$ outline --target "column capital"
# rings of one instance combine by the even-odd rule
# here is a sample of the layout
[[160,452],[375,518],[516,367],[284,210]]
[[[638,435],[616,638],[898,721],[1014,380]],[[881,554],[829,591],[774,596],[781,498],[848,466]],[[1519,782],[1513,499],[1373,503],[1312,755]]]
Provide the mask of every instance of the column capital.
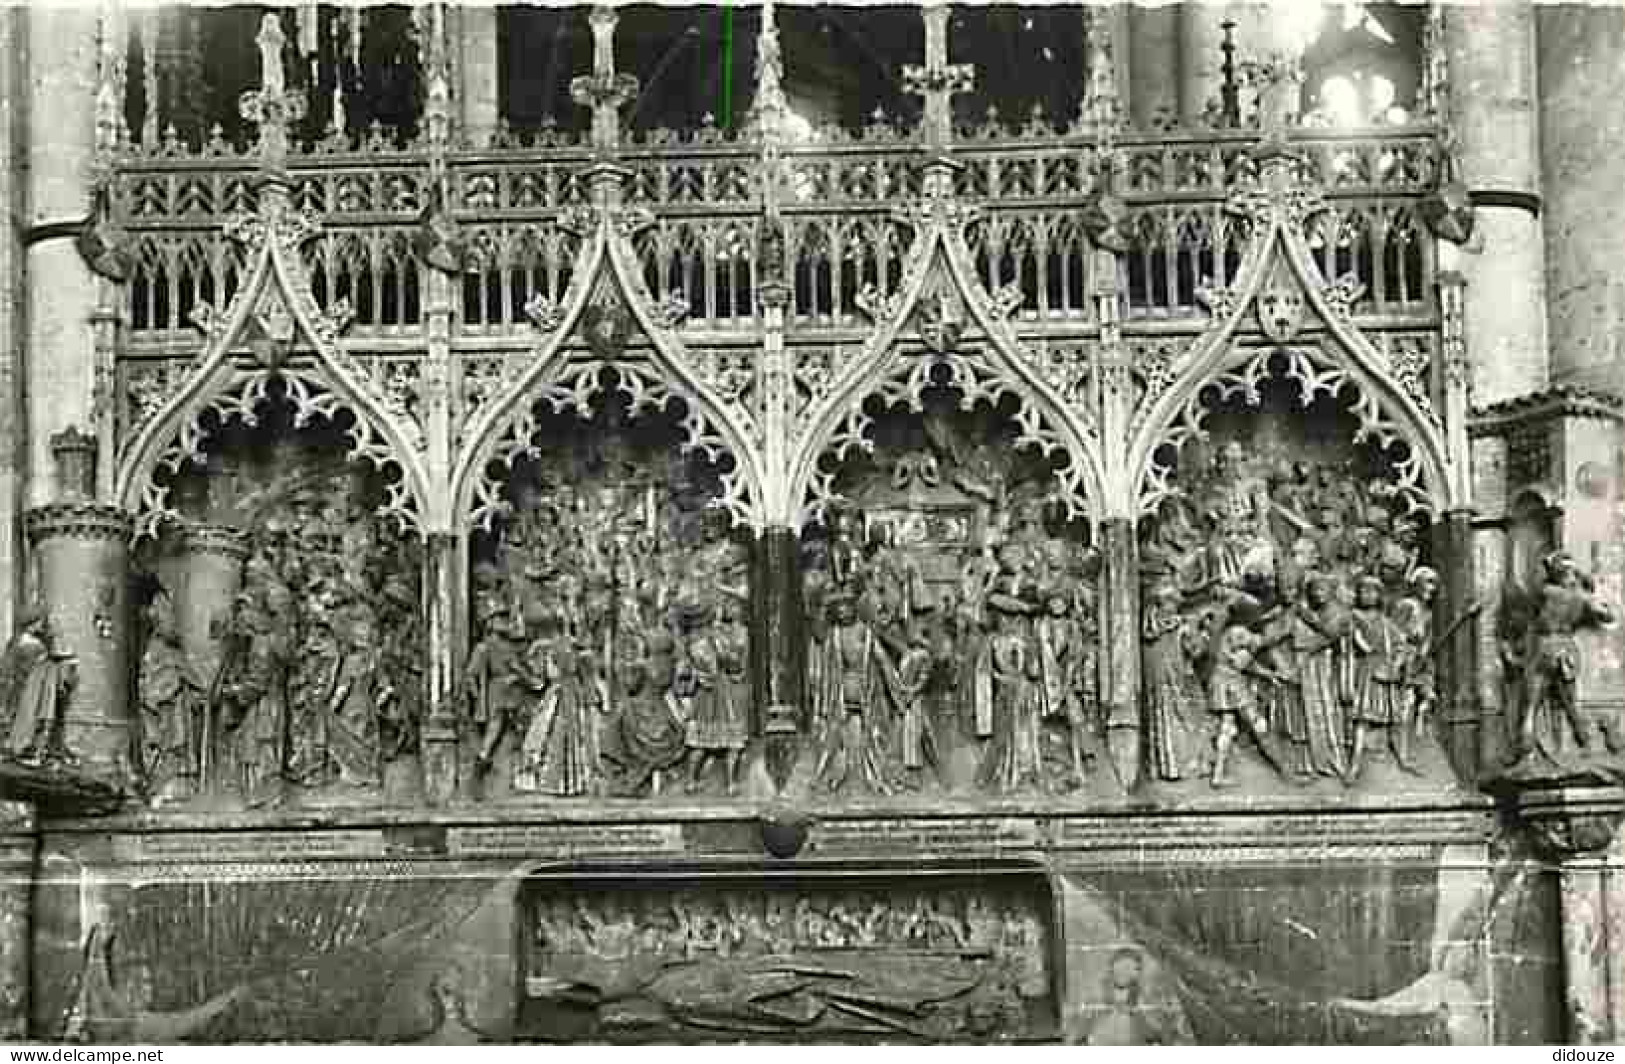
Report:
[[1516,791],[1512,798],[1512,807],[1520,821],[1531,829],[1534,839],[1548,855],[1560,860],[1565,860],[1598,855],[1612,844],[1625,817],[1625,785],[1588,785],[1575,780],[1576,785],[1539,786]]

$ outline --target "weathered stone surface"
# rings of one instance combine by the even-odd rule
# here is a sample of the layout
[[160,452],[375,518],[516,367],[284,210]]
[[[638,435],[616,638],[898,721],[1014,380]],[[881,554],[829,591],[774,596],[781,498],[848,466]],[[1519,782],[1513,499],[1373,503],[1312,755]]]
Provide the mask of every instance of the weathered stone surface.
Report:
[[[1426,15],[1374,5],[1317,26],[1262,3],[1044,13],[1044,32],[1021,12],[741,10],[728,16],[736,63],[716,114],[680,116],[688,60],[634,69],[684,12],[586,10],[0,12],[0,127],[0,195],[24,229],[0,261],[29,335],[1,310],[0,472],[1,794],[30,806],[0,809],[0,1037],[83,1042],[948,1042],[1473,1044],[1617,1041],[1625,1030],[1619,843],[1625,735],[1619,399],[1599,393],[1618,353],[1616,141],[1621,15],[1500,1]],[[968,64],[970,23],[1077,82],[1074,113],[998,96],[1014,79]],[[1338,130],[1325,72],[1392,57],[1408,123]],[[196,43],[238,31],[261,65],[241,99]],[[840,56],[819,27],[860,35],[868,47],[853,81],[827,81]],[[1012,107],[968,115],[972,92]]]

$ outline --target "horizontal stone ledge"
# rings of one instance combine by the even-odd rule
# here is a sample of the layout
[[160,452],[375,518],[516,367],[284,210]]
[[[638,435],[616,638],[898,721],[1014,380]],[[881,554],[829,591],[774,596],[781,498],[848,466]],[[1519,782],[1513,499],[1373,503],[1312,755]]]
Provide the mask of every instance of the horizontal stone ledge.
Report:
[[443,805],[330,805],[266,810],[142,809],[95,817],[45,817],[40,830],[55,833],[110,833],[265,829],[289,831],[406,825],[483,826],[543,824],[622,824],[674,822],[754,822],[762,818],[796,816],[824,821],[876,818],[997,818],[1006,817],[1183,820],[1213,816],[1249,819],[1366,813],[1389,814],[1489,811],[1495,807],[1491,797],[1474,792],[1442,789],[1389,795],[1290,795],[1256,796],[1214,792],[1174,806],[1131,797],[1083,802],[1029,797],[957,799],[925,797],[830,800],[816,797],[678,801],[657,804],[643,799],[568,799],[447,803]]

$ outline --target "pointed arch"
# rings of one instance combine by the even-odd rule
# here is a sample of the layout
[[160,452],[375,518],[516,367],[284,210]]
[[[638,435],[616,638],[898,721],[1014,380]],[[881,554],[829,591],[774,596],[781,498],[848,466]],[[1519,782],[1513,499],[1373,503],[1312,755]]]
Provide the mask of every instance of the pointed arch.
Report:
[[221,314],[202,304],[192,312],[207,337],[192,369],[174,393],[123,450],[115,482],[117,502],[130,509],[151,508],[153,479],[161,465],[174,462],[178,447],[188,456],[198,443],[199,419],[255,373],[243,373],[232,364],[232,353],[256,316],[266,312],[285,313],[291,321],[290,342],[307,347],[313,356],[311,369],[285,367],[272,373],[331,394],[331,411],[347,410],[355,420],[353,456],[400,467],[403,496],[391,505],[397,516],[411,514],[415,524],[431,513],[431,495],[420,455],[421,431],[394,418],[374,393],[366,375],[336,340],[349,315],[347,306],[319,307],[311,290],[298,247],[316,233],[313,219],[289,213],[282,197],[271,191],[264,198],[260,214],[233,221],[231,231],[249,245],[247,276]]
[[[819,471],[820,460],[833,446],[839,454],[854,446],[865,446],[862,404],[873,394],[895,392],[887,387],[900,379],[921,385],[920,370],[946,364],[954,384],[979,397],[995,399],[1011,394],[1022,404],[1020,446],[1036,446],[1046,454],[1064,453],[1068,466],[1057,472],[1070,510],[1093,523],[1099,519],[1104,482],[1102,464],[1083,424],[1093,420],[1093,412],[1070,409],[1036,370],[997,303],[977,278],[973,254],[956,228],[930,222],[908,252],[901,286],[891,298],[880,301],[876,323],[860,354],[846,365],[825,395],[811,407],[795,438],[789,469],[785,521],[796,530],[818,515],[816,503],[810,513],[804,504],[809,494],[828,489],[828,476]],[[931,284],[946,281],[959,296],[987,341],[977,354],[944,354],[910,366],[897,342]],[[858,421],[843,434],[843,428],[855,414]]]
[[1325,389],[1329,374],[1340,374],[1333,395],[1351,387],[1357,392],[1351,408],[1362,421],[1362,431],[1388,441],[1401,440],[1412,454],[1429,508],[1440,513],[1465,506],[1468,502],[1450,461],[1442,423],[1389,370],[1386,359],[1348,317],[1348,281],[1325,279],[1300,229],[1279,209],[1268,214],[1265,236],[1249,245],[1234,288],[1208,293],[1215,319],[1182,359],[1183,366],[1160,393],[1148,397],[1134,418],[1128,456],[1130,512],[1138,514],[1161,500],[1167,472],[1158,468],[1157,452],[1180,437],[1179,422],[1193,413],[1208,389],[1230,390],[1236,381],[1225,379],[1240,367],[1244,376],[1257,377],[1260,370],[1241,367],[1251,357],[1234,342],[1266,281],[1283,262],[1303,295],[1307,311],[1329,335],[1324,359],[1313,359],[1304,352],[1305,343],[1279,345],[1290,356],[1306,360],[1291,375],[1308,374],[1304,387]]
[[[685,449],[730,456],[735,467],[724,475],[724,504],[736,523],[759,530],[765,523],[763,461],[756,443],[757,429],[747,413],[721,399],[699,374],[671,323],[656,315],[656,302],[644,282],[642,261],[626,236],[616,231],[608,212],[600,212],[593,234],[575,270],[556,324],[501,395],[480,407],[452,469],[452,520],[461,528],[471,520],[488,521],[495,500],[484,478],[492,461],[510,462],[527,447],[534,428],[533,406],[540,401],[581,410],[600,389],[598,374],[607,367],[616,370],[620,387],[644,407],[680,400],[687,408]],[[596,291],[607,284],[651,345],[648,368],[623,360],[596,360],[571,364],[568,345]]]

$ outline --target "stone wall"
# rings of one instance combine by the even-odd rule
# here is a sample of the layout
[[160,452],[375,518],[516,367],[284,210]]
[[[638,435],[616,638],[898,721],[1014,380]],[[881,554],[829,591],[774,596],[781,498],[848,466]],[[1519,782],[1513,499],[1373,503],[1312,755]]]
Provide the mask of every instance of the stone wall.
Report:
[[[1539,865],[1504,851],[1483,805],[1430,809],[1223,808],[1152,818],[1125,809],[1080,817],[1013,809],[990,814],[908,816],[858,808],[812,821],[784,813],[760,819],[698,806],[659,820],[462,821],[449,811],[420,819],[316,818],[296,826],[267,817],[162,825],[154,818],[53,824],[45,830],[36,914],[34,1028],[39,1037],[93,1041],[421,1041],[492,1040],[963,1041],[1450,1044],[1558,1039],[1555,892]],[[662,968],[640,969],[636,950],[610,945],[614,914],[626,912],[623,943],[658,927],[698,942]],[[784,944],[743,911],[780,887],[822,931],[787,930]],[[1031,950],[1009,970],[1025,1013],[991,1007],[1007,926],[1022,913]],[[537,959],[536,906],[581,920],[567,961]],[[969,932],[938,932],[908,923],[909,912],[961,921]],[[729,932],[741,919],[763,938]]]

